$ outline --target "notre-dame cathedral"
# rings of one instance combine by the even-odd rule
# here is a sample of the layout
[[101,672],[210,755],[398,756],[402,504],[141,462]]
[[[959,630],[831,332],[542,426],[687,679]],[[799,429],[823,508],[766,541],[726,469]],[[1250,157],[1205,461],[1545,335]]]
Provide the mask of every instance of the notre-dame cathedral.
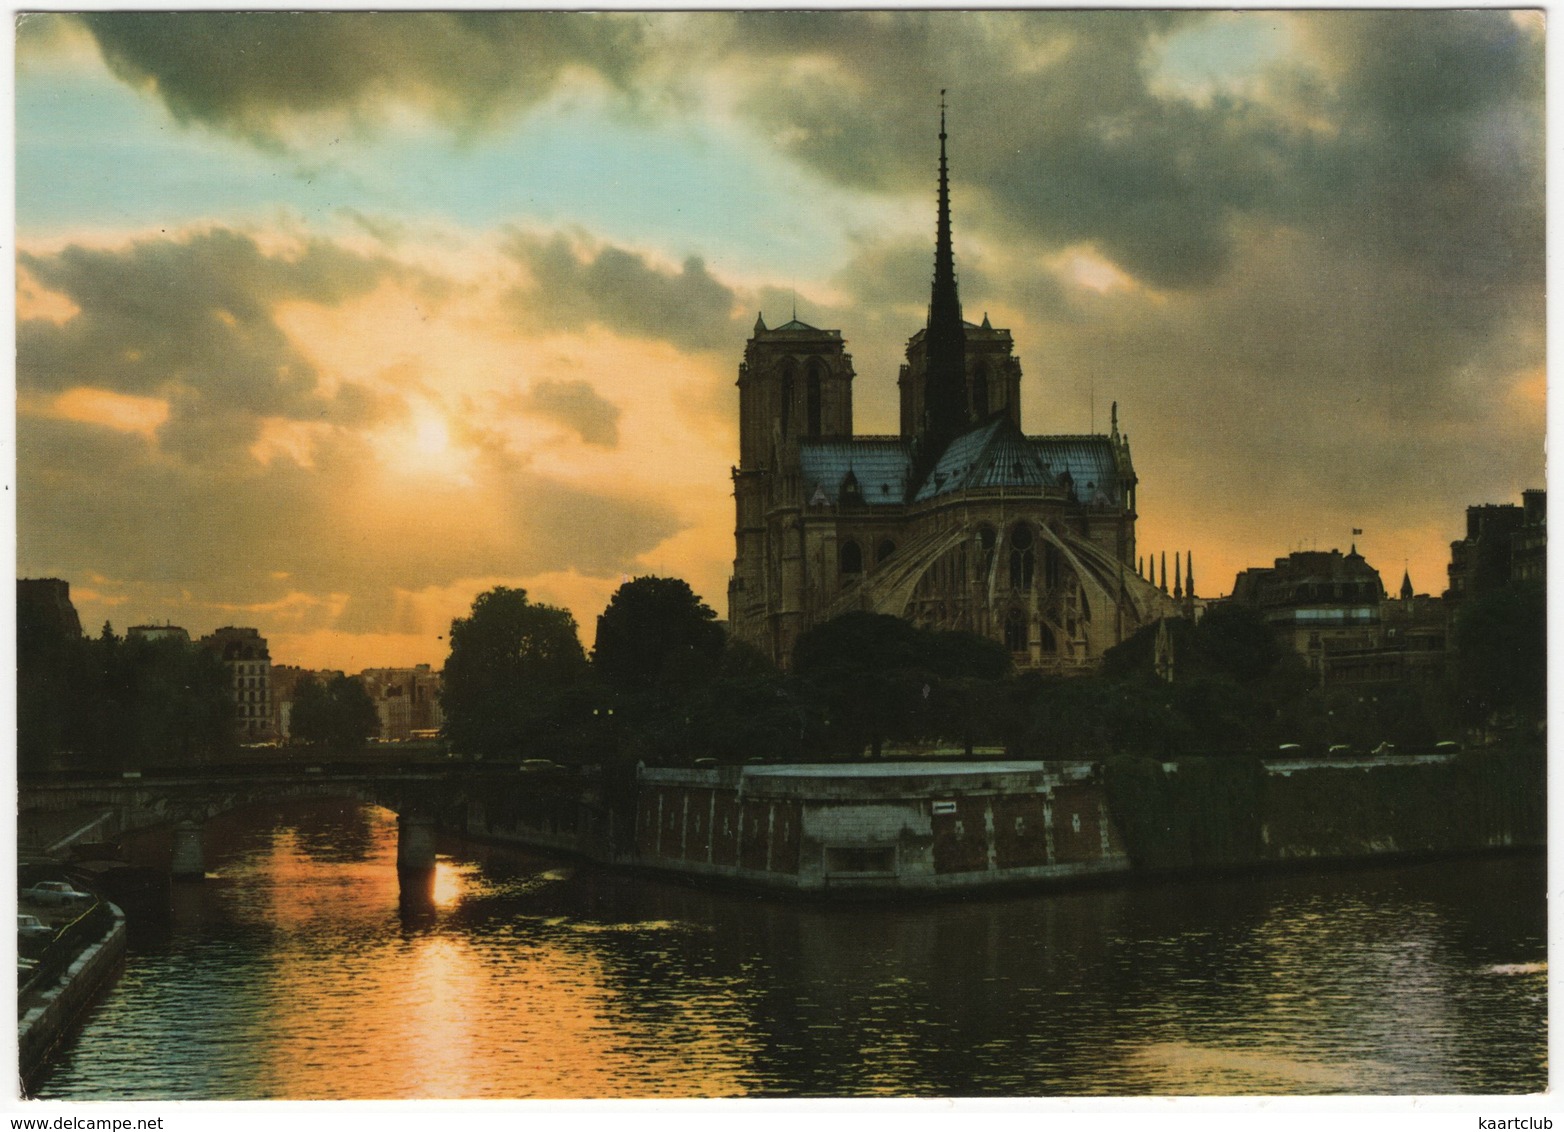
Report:
[[905,617],[924,627],[972,631],[1004,642],[1019,667],[1064,672],[1084,670],[1136,629],[1176,610],[1163,587],[1139,577],[1136,556],[1136,479],[1127,438],[1118,431],[1116,406],[1109,435],[1025,436],[1020,429],[1020,367],[1009,331],[963,321],[952,252],[945,123],[942,109],[935,263],[927,324],[910,339],[900,374],[900,435],[853,436],[853,366],[840,331],[817,329],[795,319],[772,329],[759,317],[739,368],[741,461],[733,472],[737,516],[735,566],[729,589],[730,630],[785,666],[800,633],[841,613],[866,610]]

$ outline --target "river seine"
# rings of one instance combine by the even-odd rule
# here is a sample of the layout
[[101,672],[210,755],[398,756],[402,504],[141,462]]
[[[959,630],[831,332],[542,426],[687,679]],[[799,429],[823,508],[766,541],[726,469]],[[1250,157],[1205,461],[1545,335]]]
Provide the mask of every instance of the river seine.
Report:
[[399,912],[393,816],[381,810],[313,803],[246,811],[208,824],[206,883],[178,888],[170,925],[136,933],[124,973],[37,1092],[61,1099],[572,1098],[758,1096],[1051,1096],[1181,1094],[1509,1094],[1546,1088],[1546,865],[1540,856],[1506,856],[1370,869],[886,906],[824,907],[629,878],[519,851],[454,844],[440,861],[432,912]]

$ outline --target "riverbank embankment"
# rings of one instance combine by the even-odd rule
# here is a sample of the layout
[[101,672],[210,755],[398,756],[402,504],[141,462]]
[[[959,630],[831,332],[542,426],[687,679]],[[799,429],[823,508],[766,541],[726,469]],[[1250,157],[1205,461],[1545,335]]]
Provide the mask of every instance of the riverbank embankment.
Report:
[[638,769],[631,783],[521,775],[467,806],[463,831],[473,837],[574,853],[599,863],[787,892],[835,896],[974,891],[988,888],[1139,877],[1164,873],[1337,863],[1542,846],[1546,839],[1545,760],[1541,750],[1489,751],[1309,760],[1231,757],[1087,761],[908,761]]
[[118,975],[126,953],[127,928],[125,914],[113,904],[101,901],[59,932],[18,988],[18,1070],[24,1094],[47,1063],[51,1054],[79,1026],[86,1013]]

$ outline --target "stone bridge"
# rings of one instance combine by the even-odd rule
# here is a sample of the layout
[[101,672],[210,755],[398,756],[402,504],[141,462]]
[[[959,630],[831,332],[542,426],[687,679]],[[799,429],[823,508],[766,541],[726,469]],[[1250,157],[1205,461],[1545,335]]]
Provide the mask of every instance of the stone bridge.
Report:
[[167,824],[174,828],[173,877],[199,880],[204,874],[203,826],[208,819],[241,807],[293,798],[349,799],[386,808],[398,815],[398,870],[405,880],[431,875],[435,864],[435,829],[441,814],[493,789],[496,775],[515,774],[515,768],[486,768],[468,764],[446,765],[427,762],[406,764],[366,763],[336,764],[233,764],[127,772],[120,776],[67,772],[20,776],[18,787],[19,825],[33,815],[73,813],[98,816],[48,848],[55,852],[93,830],[117,834]]

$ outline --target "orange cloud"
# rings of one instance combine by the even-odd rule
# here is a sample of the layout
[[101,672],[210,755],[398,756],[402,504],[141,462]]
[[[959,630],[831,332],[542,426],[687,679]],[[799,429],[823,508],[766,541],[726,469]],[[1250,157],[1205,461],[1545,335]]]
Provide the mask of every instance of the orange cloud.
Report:
[[23,267],[18,267],[16,283],[16,313],[18,321],[41,319],[61,325],[80,313],[80,309],[68,296],[44,287]]
[[97,425],[123,432],[140,434],[150,439],[170,413],[167,400],[117,393],[85,386],[78,386],[58,395],[41,415],[82,423]]

